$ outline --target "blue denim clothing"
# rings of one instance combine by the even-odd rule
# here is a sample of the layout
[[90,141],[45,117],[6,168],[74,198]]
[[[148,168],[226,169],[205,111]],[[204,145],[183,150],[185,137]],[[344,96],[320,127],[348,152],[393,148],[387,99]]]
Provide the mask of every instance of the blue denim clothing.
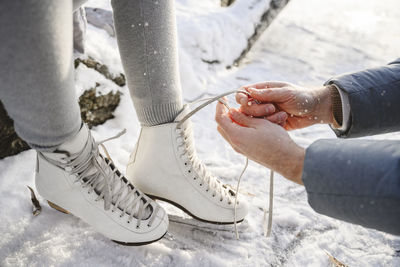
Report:
[[[314,210],[325,215],[356,224],[394,234],[400,235],[400,140],[331,139],[333,140],[318,140],[307,148],[302,179],[306,188],[309,203]],[[400,59],[388,65],[378,68],[368,69],[357,73],[341,75],[330,80],[326,84],[334,84],[348,95],[351,113],[349,128],[344,131],[334,130],[338,137],[350,138],[400,131]]]

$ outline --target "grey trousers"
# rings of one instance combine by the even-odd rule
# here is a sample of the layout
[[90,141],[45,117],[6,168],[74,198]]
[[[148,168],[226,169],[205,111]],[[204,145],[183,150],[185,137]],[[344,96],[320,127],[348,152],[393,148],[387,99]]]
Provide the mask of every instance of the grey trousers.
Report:
[[[72,29],[72,16],[76,3],[70,0],[3,0],[0,4],[0,98],[10,116],[14,121],[16,132],[32,147],[39,150],[48,150],[56,147],[76,134],[81,126],[80,112],[74,88]],[[155,1],[151,0],[113,0],[112,4],[114,12],[115,25],[120,53],[130,92],[140,123],[147,126],[171,122],[182,108],[181,88],[178,71],[176,25],[174,9],[174,0]]]

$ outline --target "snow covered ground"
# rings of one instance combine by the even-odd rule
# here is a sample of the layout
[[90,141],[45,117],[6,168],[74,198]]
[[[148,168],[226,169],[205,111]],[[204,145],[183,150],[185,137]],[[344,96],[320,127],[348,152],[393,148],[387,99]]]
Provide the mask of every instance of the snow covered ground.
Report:
[[[240,241],[235,240],[233,226],[216,226],[197,222],[173,207],[162,204],[171,214],[170,237],[143,247],[122,247],[96,233],[87,225],[73,216],[62,214],[50,208],[42,201],[43,211],[38,217],[32,217],[30,198],[26,185],[34,185],[33,177],[35,152],[31,150],[0,161],[0,266],[250,266],[330,266],[325,250],[350,266],[400,266],[400,238],[335,220],[315,213],[308,205],[304,188],[289,182],[277,175],[275,185],[275,202],[272,235],[269,239],[262,235],[263,210],[268,204],[269,170],[251,163],[242,181],[241,190],[253,194],[243,196],[251,205],[249,216],[239,227]],[[219,7],[219,0],[177,0],[180,54],[180,63],[185,100],[189,101],[205,94],[215,94],[236,88],[244,84],[265,80],[283,80],[308,86],[319,86],[327,79],[336,74],[384,64],[400,56],[400,2],[396,0],[292,0],[261,38],[240,67],[227,70],[225,66],[231,64],[245,44],[245,38],[252,33],[252,23],[256,21],[269,1],[251,0],[237,0],[233,7],[225,9]],[[199,155],[213,172],[219,175],[224,182],[234,185],[245,160],[242,155],[237,155],[217,133],[213,106],[203,110],[193,118]],[[127,134],[106,144],[117,166],[124,170],[139,132],[139,126],[126,86],[121,102],[115,113],[116,118],[94,129],[95,139],[106,138],[124,128],[128,130]],[[122,71],[115,39],[109,37],[107,33],[88,25],[87,54],[110,66],[111,71],[117,73]],[[77,72],[77,94],[100,81],[102,90],[117,89],[113,83],[81,64]],[[305,147],[320,138],[335,138],[328,126],[316,126],[291,133],[297,142]],[[87,5],[110,8],[109,2],[91,0]],[[385,138],[400,139],[400,134],[396,133],[372,138]],[[201,59],[211,60],[218,59],[222,64],[207,65]],[[254,8],[247,11],[249,4]]]

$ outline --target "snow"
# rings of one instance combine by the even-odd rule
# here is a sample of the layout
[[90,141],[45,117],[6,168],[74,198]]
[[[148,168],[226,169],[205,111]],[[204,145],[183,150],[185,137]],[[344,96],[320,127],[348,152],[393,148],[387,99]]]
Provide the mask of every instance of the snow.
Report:
[[[25,185],[35,186],[33,177],[35,152],[31,150],[0,161],[0,235],[0,266],[239,266],[329,266],[329,260],[324,250],[351,266],[400,266],[400,238],[391,235],[342,222],[317,214],[308,206],[305,190],[277,175],[275,182],[274,213],[272,236],[268,238],[262,236],[263,210],[268,204],[269,170],[252,162],[243,177],[241,191],[250,193],[242,196],[251,206],[247,219],[239,226],[240,240],[235,240],[233,226],[217,226],[198,222],[168,204],[161,203],[171,215],[170,236],[156,243],[141,247],[123,247],[94,232],[90,227],[75,217],[57,212],[46,205],[43,199],[39,198],[44,209],[38,217],[32,217],[29,191]],[[270,1],[237,0],[235,5],[226,9],[219,7],[219,0],[178,0],[177,7],[181,73],[185,100],[190,101],[203,95],[220,93],[246,84],[264,80],[283,80],[306,86],[319,86],[333,75],[385,64],[399,56],[400,36],[400,3],[396,0],[324,0],[292,0],[263,35],[240,67],[227,70],[225,66],[231,64],[245,44],[245,39],[252,33],[253,25]],[[205,109],[194,117],[196,144],[199,155],[208,167],[226,183],[234,185],[245,162],[243,156],[236,154],[217,133],[213,106]],[[121,103],[115,113],[116,118],[92,130],[97,140],[111,136],[125,127],[128,131],[126,135],[105,144],[117,165],[123,172],[140,130],[127,87],[123,87]],[[115,40],[104,31],[88,25],[87,54],[108,65],[112,73],[123,72]],[[102,91],[117,89],[115,85],[81,64],[77,72],[76,90],[78,95],[100,80]],[[307,129],[290,133],[297,143],[305,147],[320,138],[335,138],[328,126],[314,126]],[[109,1],[91,1],[86,5],[111,9]],[[399,132],[371,138],[400,139]],[[218,59],[222,64],[205,64],[201,59],[210,60]]]

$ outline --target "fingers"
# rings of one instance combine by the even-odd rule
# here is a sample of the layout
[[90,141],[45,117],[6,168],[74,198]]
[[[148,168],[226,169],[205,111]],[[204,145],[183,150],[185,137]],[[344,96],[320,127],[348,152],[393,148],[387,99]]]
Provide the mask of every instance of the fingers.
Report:
[[247,105],[248,101],[249,101],[248,96],[244,93],[238,92],[240,93],[236,93],[235,98],[236,98],[236,102],[241,105]]
[[289,95],[289,90],[284,87],[277,88],[273,87],[275,88],[260,89],[248,88],[247,90],[252,98],[253,98],[262,102],[283,102],[288,99]]
[[278,81],[265,81],[267,82],[262,82],[248,85],[244,86],[244,89],[253,88],[258,89],[273,88],[277,88],[284,87],[290,84],[287,83]]
[[286,121],[288,117],[287,113],[283,111],[281,111],[265,118],[268,120],[270,120],[269,121],[280,125],[283,126],[286,124]]
[[246,129],[233,122],[229,116],[225,107],[222,103],[218,102],[217,105],[215,118],[218,124],[217,130],[223,137],[232,147],[236,152],[243,154],[242,150],[238,146],[241,142],[241,140],[245,139],[245,132],[243,132],[243,129]]
[[229,137],[222,128],[222,126],[221,128],[218,124],[217,129],[218,131],[221,135],[227,142],[231,144],[231,141]]
[[248,116],[241,112],[236,109],[231,108],[229,111],[229,114],[232,120],[238,124],[245,127],[251,128],[255,128],[258,124],[260,121],[260,119]]
[[249,115],[257,117],[262,117],[269,116],[275,113],[276,111],[275,105],[267,103],[269,104],[262,104],[252,105],[250,106],[246,104],[247,105],[242,105],[239,110],[247,115]]
[[[270,88],[275,88],[275,89],[284,87],[290,85],[289,83],[274,81],[267,81],[269,82],[264,82],[247,85],[240,88],[242,90],[248,91],[252,89],[255,90],[265,89]],[[236,96],[236,102],[241,105],[245,105],[248,103],[249,99],[248,95],[247,95],[243,93],[237,93]],[[261,99],[256,99],[259,100]]]
[[217,129],[218,131],[221,135],[232,147],[236,152],[243,154],[243,151],[237,146],[233,143],[225,131],[219,126],[217,126]]
[[[218,102],[216,108],[216,110],[215,119],[219,126],[225,130],[227,132],[234,132],[240,130],[241,127],[233,122],[229,116],[226,108],[222,103]],[[223,99],[226,100],[226,98]]]

